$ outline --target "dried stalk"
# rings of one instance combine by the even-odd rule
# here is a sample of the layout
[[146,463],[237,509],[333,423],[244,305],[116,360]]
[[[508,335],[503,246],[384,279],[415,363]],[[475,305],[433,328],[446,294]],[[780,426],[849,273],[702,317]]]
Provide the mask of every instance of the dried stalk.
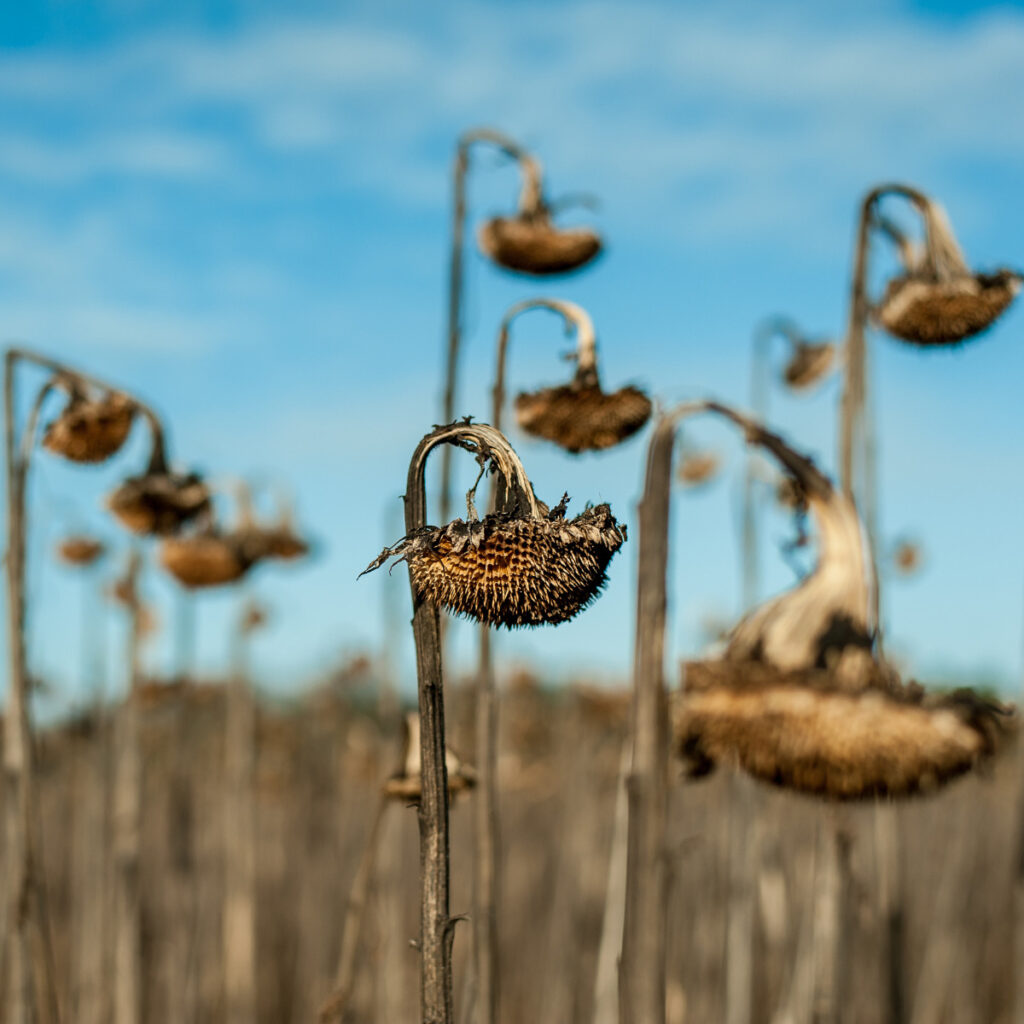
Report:
[[629,808],[626,902],[620,970],[619,1008],[621,1024],[665,1024],[666,895],[667,891],[665,836],[667,813],[667,698],[663,676],[665,618],[667,602],[666,577],[672,458],[676,426],[675,417],[663,416],[657,422],[648,447],[644,493],[638,508],[639,540],[631,768],[627,784]]
[[631,757],[631,745],[628,740],[623,743],[619,774],[617,782],[611,848],[608,861],[608,872],[604,910],[594,989],[594,1009],[593,1024],[618,1024],[618,991],[617,978],[619,942],[623,933],[626,893],[626,873],[628,842],[628,803],[627,786]]
[[390,800],[387,796],[382,794],[378,802],[364,850],[351,887],[343,921],[341,946],[333,993],[321,1009],[319,1015],[320,1024],[342,1024],[355,984],[359,945],[365,915],[372,885],[382,827]]
[[143,607],[138,594],[138,582],[141,560],[137,551],[132,551],[129,562],[125,590],[129,615],[128,650],[129,690],[118,712],[115,728],[113,815],[114,903],[114,974],[110,984],[113,994],[113,1024],[130,1024],[142,1018],[142,997],[141,915],[139,873],[141,822],[142,763],[139,734],[139,689],[141,681],[140,657]]
[[729,876],[725,968],[725,1024],[750,1024],[753,1018],[754,974],[755,877],[758,858],[758,839],[755,820],[754,794],[751,781],[734,772],[730,779],[728,838],[728,868]]
[[[449,845],[448,798],[443,691],[443,672],[438,608],[418,596],[409,571],[413,608],[413,629],[416,649],[421,737],[421,776],[422,794],[419,804],[421,884],[421,1013],[423,1024],[454,1024],[451,957],[455,922],[449,917]],[[438,445],[478,446],[492,451],[508,484],[518,469],[507,460],[508,444],[494,428],[485,425],[453,424],[437,429],[422,439],[410,461],[405,498],[405,526],[408,534],[427,526],[427,512],[424,473],[427,456]]]
[[255,794],[256,742],[256,706],[248,681],[247,645],[255,602],[245,601],[236,627],[234,668],[227,688],[225,714],[224,776],[224,842],[225,872],[223,930],[225,1017],[226,1024],[255,1024],[257,1008],[256,947],[256,850],[257,832]]
[[[469,168],[470,151],[475,145],[484,143],[494,146],[519,163],[523,169],[527,184],[532,180],[531,174],[539,176],[538,164],[513,140],[493,130],[482,128],[465,132],[458,140],[453,173],[453,190],[454,194],[448,296],[448,320],[445,368],[445,386],[442,407],[442,423],[450,423],[454,420],[462,323],[463,260],[466,214],[466,180]],[[447,445],[442,452],[440,508],[440,520],[448,523],[451,506],[451,452]]]
[[[14,862],[7,870],[6,1001],[6,1019],[12,1024],[32,1024],[36,1011],[30,934],[34,925],[38,928],[44,949],[51,948],[44,919],[33,920],[33,905],[40,906],[44,900],[36,875],[36,848],[40,838],[33,835],[34,797],[33,757],[25,647],[25,605],[26,489],[31,455],[35,446],[38,422],[44,402],[54,389],[72,384],[93,387],[112,394],[122,393],[113,386],[25,349],[10,349],[5,353],[4,380],[8,515],[7,580],[10,678],[4,750],[5,825],[8,857]],[[15,423],[15,371],[19,362],[31,362],[53,375],[37,393],[24,431],[18,436]],[[155,452],[163,448],[163,429],[157,417],[147,406],[132,397],[131,401],[149,422]],[[40,971],[46,993],[55,992],[49,956],[44,956]]]

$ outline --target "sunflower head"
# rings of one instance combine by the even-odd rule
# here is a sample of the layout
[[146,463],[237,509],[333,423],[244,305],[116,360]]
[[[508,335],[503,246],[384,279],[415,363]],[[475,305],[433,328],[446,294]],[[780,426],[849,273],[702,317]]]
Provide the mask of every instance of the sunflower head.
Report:
[[607,504],[589,507],[573,519],[567,518],[568,495],[553,510],[537,500],[517,456],[501,433],[486,425],[454,424],[429,434],[418,450],[429,451],[429,443],[445,436],[475,452],[483,468],[496,466],[505,488],[502,507],[479,519],[472,500],[473,490],[467,497],[467,520],[457,519],[441,527],[424,526],[413,530],[395,546],[385,549],[364,572],[372,571],[393,557],[408,564],[412,586],[421,599],[488,625],[512,627],[562,623],[571,619],[597,598],[605,583],[608,563],[626,538],[625,528],[617,523]]
[[928,197],[915,192],[912,199],[924,222],[925,234],[923,247],[908,243],[900,231],[882,218],[876,218],[875,223],[896,243],[903,265],[902,273],[890,280],[874,311],[875,320],[891,335],[906,342],[925,347],[958,344],[987,330],[1010,305],[1020,290],[1024,277],[1018,272],[1003,268],[990,273],[977,273],[970,271],[943,206]]
[[84,535],[71,535],[60,541],[57,547],[57,554],[59,559],[66,564],[71,566],[86,567],[94,564],[101,558],[105,551],[104,544],[95,538]]
[[159,563],[183,586],[189,589],[211,588],[237,582],[248,570],[253,562],[248,560],[234,537],[210,526],[200,531],[182,536],[170,536],[164,539],[159,548]]
[[208,487],[197,473],[185,474],[151,468],[147,473],[126,480],[106,498],[107,508],[121,524],[134,533],[141,535],[167,536],[178,533],[184,526],[202,516],[210,514],[211,498]]
[[103,462],[118,452],[130,433],[137,406],[125,395],[114,390],[92,398],[76,382],[67,386],[68,400],[62,411],[48,424],[43,435],[42,444],[45,449],[70,461],[89,464]]

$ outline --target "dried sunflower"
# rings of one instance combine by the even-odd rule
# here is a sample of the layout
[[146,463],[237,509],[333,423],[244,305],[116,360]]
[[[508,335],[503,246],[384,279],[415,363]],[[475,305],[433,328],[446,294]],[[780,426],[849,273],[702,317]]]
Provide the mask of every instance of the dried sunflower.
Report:
[[509,326],[512,318],[529,309],[544,308],[557,312],[576,333],[577,345],[575,354],[576,372],[569,384],[517,395],[514,404],[517,424],[527,433],[553,442],[573,454],[591,450],[602,450],[615,446],[639,431],[649,419],[652,409],[650,399],[636,387],[628,386],[611,393],[604,393],[600,384],[596,350],[596,335],[591,317],[580,306],[560,300],[542,298],[527,300],[511,307],[503,322],[498,345],[498,366],[495,389],[495,417],[499,414],[504,392],[505,359]]
[[169,536],[161,543],[159,553],[160,564],[182,585],[191,589],[219,586],[232,583],[242,578],[253,564],[242,551],[236,538],[209,526],[202,530],[186,536]]
[[692,662],[685,667],[685,690],[673,713],[676,744],[692,776],[704,775],[720,762],[735,765],[757,778],[782,787],[839,800],[898,797],[927,792],[968,771],[994,752],[1006,708],[965,691],[946,697],[927,698],[920,688],[903,686],[880,676],[858,693],[836,687],[832,674],[821,670],[780,671],[762,662]]
[[90,397],[79,383],[64,383],[68,393],[67,403],[62,411],[45,429],[41,445],[49,451],[77,463],[100,463],[116,454],[124,444],[131,430],[137,406],[127,395],[112,390],[99,397]]
[[797,339],[793,344],[792,354],[783,369],[783,380],[788,387],[795,390],[805,390],[817,383],[828,374],[834,362],[835,346],[829,342],[815,343]]
[[536,159],[524,155],[520,161],[524,175],[524,183],[517,214],[511,217],[495,217],[483,223],[478,232],[478,242],[483,253],[495,263],[510,271],[536,276],[567,273],[579,269],[592,261],[602,250],[601,238],[595,231],[585,228],[562,229],[553,223],[550,206],[543,199],[540,168]]
[[105,550],[103,543],[96,539],[85,535],[72,535],[62,540],[57,547],[57,553],[60,560],[69,565],[78,566],[88,566],[93,564],[104,554]]
[[210,492],[203,480],[197,473],[176,473],[152,464],[145,474],[127,479],[106,498],[107,508],[123,526],[137,534],[165,536],[177,533],[182,527],[210,511],[211,505]]
[[[420,736],[419,713],[411,712],[404,717],[402,734],[403,738],[402,764],[400,770],[387,779],[383,787],[384,795],[397,801],[408,802],[418,802],[422,794]],[[452,797],[476,787],[477,773],[472,766],[464,762],[447,746],[445,759],[449,796]]]
[[566,519],[567,495],[553,510],[537,500],[518,457],[501,433],[486,425],[455,424],[438,429],[420,444],[425,453],[435,444],[447,441],[474,451],[482,463],[496,466],[507,490],[504,506],[480,519],[476,515],[470,491],[468,521],[458,519],[442,527],[423,526],[380,554],[364,572],[372,571],[393,557],[408,564],[413,587],[421,597],[451,611],[491,625],[511,627],[561,623],[572,619],[598,596],[605,583],[608,563],[626,538],[625,528],[617,523],[607,504],[589,507],[573,519]]
[[[874,310],[875,318],[888,333],[907,342],[923,346],[956,344],[986,330],[1008,307],[1019,292],[1024,277],[1018,272],[1003,268],[990,273],[973,273],[968,267],[942,206],[926,196],[915,194],[913,199],[925,222],[925,245],[922,253],[907,245],[899,245],[904,262],[904,273],[889,281],[882,298]],[[896,232],[885,226],[884,231],[894,237]]]

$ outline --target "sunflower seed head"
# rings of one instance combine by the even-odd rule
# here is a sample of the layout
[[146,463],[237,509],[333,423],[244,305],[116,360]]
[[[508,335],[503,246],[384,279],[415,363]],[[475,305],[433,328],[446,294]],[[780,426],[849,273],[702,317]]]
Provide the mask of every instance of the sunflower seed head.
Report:
[[604,393],[599,386],[581,386],[575,381],[569,385],[547,388],[531,393],[522,393],[515,398],[516,422],[526,433],[551,441],[573,454],[589,450],[603,450],[617,445],[642,429],[651,415],[652,407],[650,399],[639,389],[630,386],[611,393]]
[[493,218],[482,225],[478,234],[479,245],[484,254],[498,265],[510,271],[536,276],[569,273],[582,267],[597,257],[602,247],[601,238],[594,232],[585,228],[560,229],[554,225],[547,214],[543,212],[532,216],[523,215],[507,218]]
[[104,554],[105,548],[101,542],[94,538],[82,535],[74,535],[66,538],[58,544],[57,551],[59,559],[68,565],[85,567],[94,564]]
[[783,379],[787,386],[795,390],[801,390],[809,388],[826,376],[834,363],[835,347],[830,343],[814,343],[799,341],[794,345],[793,354],[783,370]]
[[986,330],[1009,307],[1021,288],[1021,276],[1009,270],[1001,270],[991,274],[964,275],[939,281],[916,276],[901,276],[889,282],[884,295],[875,312],[875,317],[885,330],[903,341],[922,346],[957,344]]
[[106,503],[109,510],[122,525],[136,534],[167,536],[178,532],[185,524],[210,511],[211,503],[209,490],[198,474],[160,473],[149,473],[126,480],[107,497]]
[[232,536],[223,534],[211,529],[187,536],[166,538],[161,544],[159,554],[160,563],[179,583],[190,589],[213,587],[233,583],[242,577],[253,564],[247,560]]
[[870,685],[856,693],[842,689],[825,671],[781,672],[759,662],[690,662],[685,669],[685,687],[674,708],[673,725],[678,749],[694,775],[706,774],[718,763],[734,764],[755,777],[778,786],[836,800],[855,800],[882,796],[897,797],[927,792],[970,770],[994,750],[1006,709],[972,695],[928,700],[920,688],[902,685],[880,665]]
[[125,395],[113,392],[96,399],[89,398],[79,391],[72,390],[65,409],[47,426],[41,443],[46,450],[78,463],[100,463],[111,457],[123,446],[130,432],[136,407]]
[[538,519],[493,513],[471,523],[458,519],[441,528],[425,527],[383,552],[365,571],[376,569],[392,556],[408,563],[413,585],[420,596],[453,612],[495,626],[513,627],[560,623],[571,619],[596,599],[605,584],[607,565],[626,538],[625,528],[617,523],[606,504],[587,509],[574,519],[566,520],[564,501]]

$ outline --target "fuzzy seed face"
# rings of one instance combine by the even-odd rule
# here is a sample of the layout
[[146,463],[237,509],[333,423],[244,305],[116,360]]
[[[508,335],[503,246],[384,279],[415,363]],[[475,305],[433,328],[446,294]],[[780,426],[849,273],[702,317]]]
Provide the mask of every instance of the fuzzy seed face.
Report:
[[495,218],[484,223],[479,230],[478,241],[482,252],[494,262],[508,270],[533,276],[541,276],[569,273],[582,267],[597,257],[602,247],[601,239],[595,232],[585,229],[560,230],[544,217]]
[[235,546],[227,538],[216,535],[198,535],[184,538],[169,537],[160,546],[160,564],[184,586],[192,589],[225,585],[236,581],[242,577],[248,568],[248,564],[240,556]]
[[885,330],[901,340],[923,346],[956,344],[984,331],[1007,309],[1022,286],[1019,277],[1007,271],[1001,271],[991,275],[968,276],[938,283],[903,277],[890,282],[876,312],[876,317]]
[[570,620],[597,598],[605,583],[608,564],[625,539],[625,529],[617,524],[607,505],[599,505],[568,521],[561,517],[562,506],[541,520],[493,514],[471,524],[458,519],[444,528],[426,528],[383,553],[369,568],[376,568],[394,554],[408,562],[413,585],[419,595],[452,612],[494,626],[514,627],[561,623]]
[[518,395],[514,402],[517,424],[527,433],[553,442],[573,454],[588,451],[604,450],[617,445],[642,429],[651,415],[652,406],[649,398],[636,387],[627,387],[612,393],[605,393],[598,387],[579,387],[571,384]]
[[44,448],[71,461],[88,464],[103,462],[120,450],[130,433],[135,411],[134,405],[122,395],[114,393],[98,400],[72,399],[58,417],[46,427],[42,442]]
[[857,693],[835,689],[824,672],[782,673],[758,663],[716,661],[687,664],[685,688],[675,707],[674,728],[678,749],[694,775],[706,774],[718,761],[736,765],[758,779],[785,788],[837,800],[857,800],[881,796],[898,797],[929,791],[975,767],[993,749],[997,711],[980,699],[925,702],[921,692],[880,681]]

